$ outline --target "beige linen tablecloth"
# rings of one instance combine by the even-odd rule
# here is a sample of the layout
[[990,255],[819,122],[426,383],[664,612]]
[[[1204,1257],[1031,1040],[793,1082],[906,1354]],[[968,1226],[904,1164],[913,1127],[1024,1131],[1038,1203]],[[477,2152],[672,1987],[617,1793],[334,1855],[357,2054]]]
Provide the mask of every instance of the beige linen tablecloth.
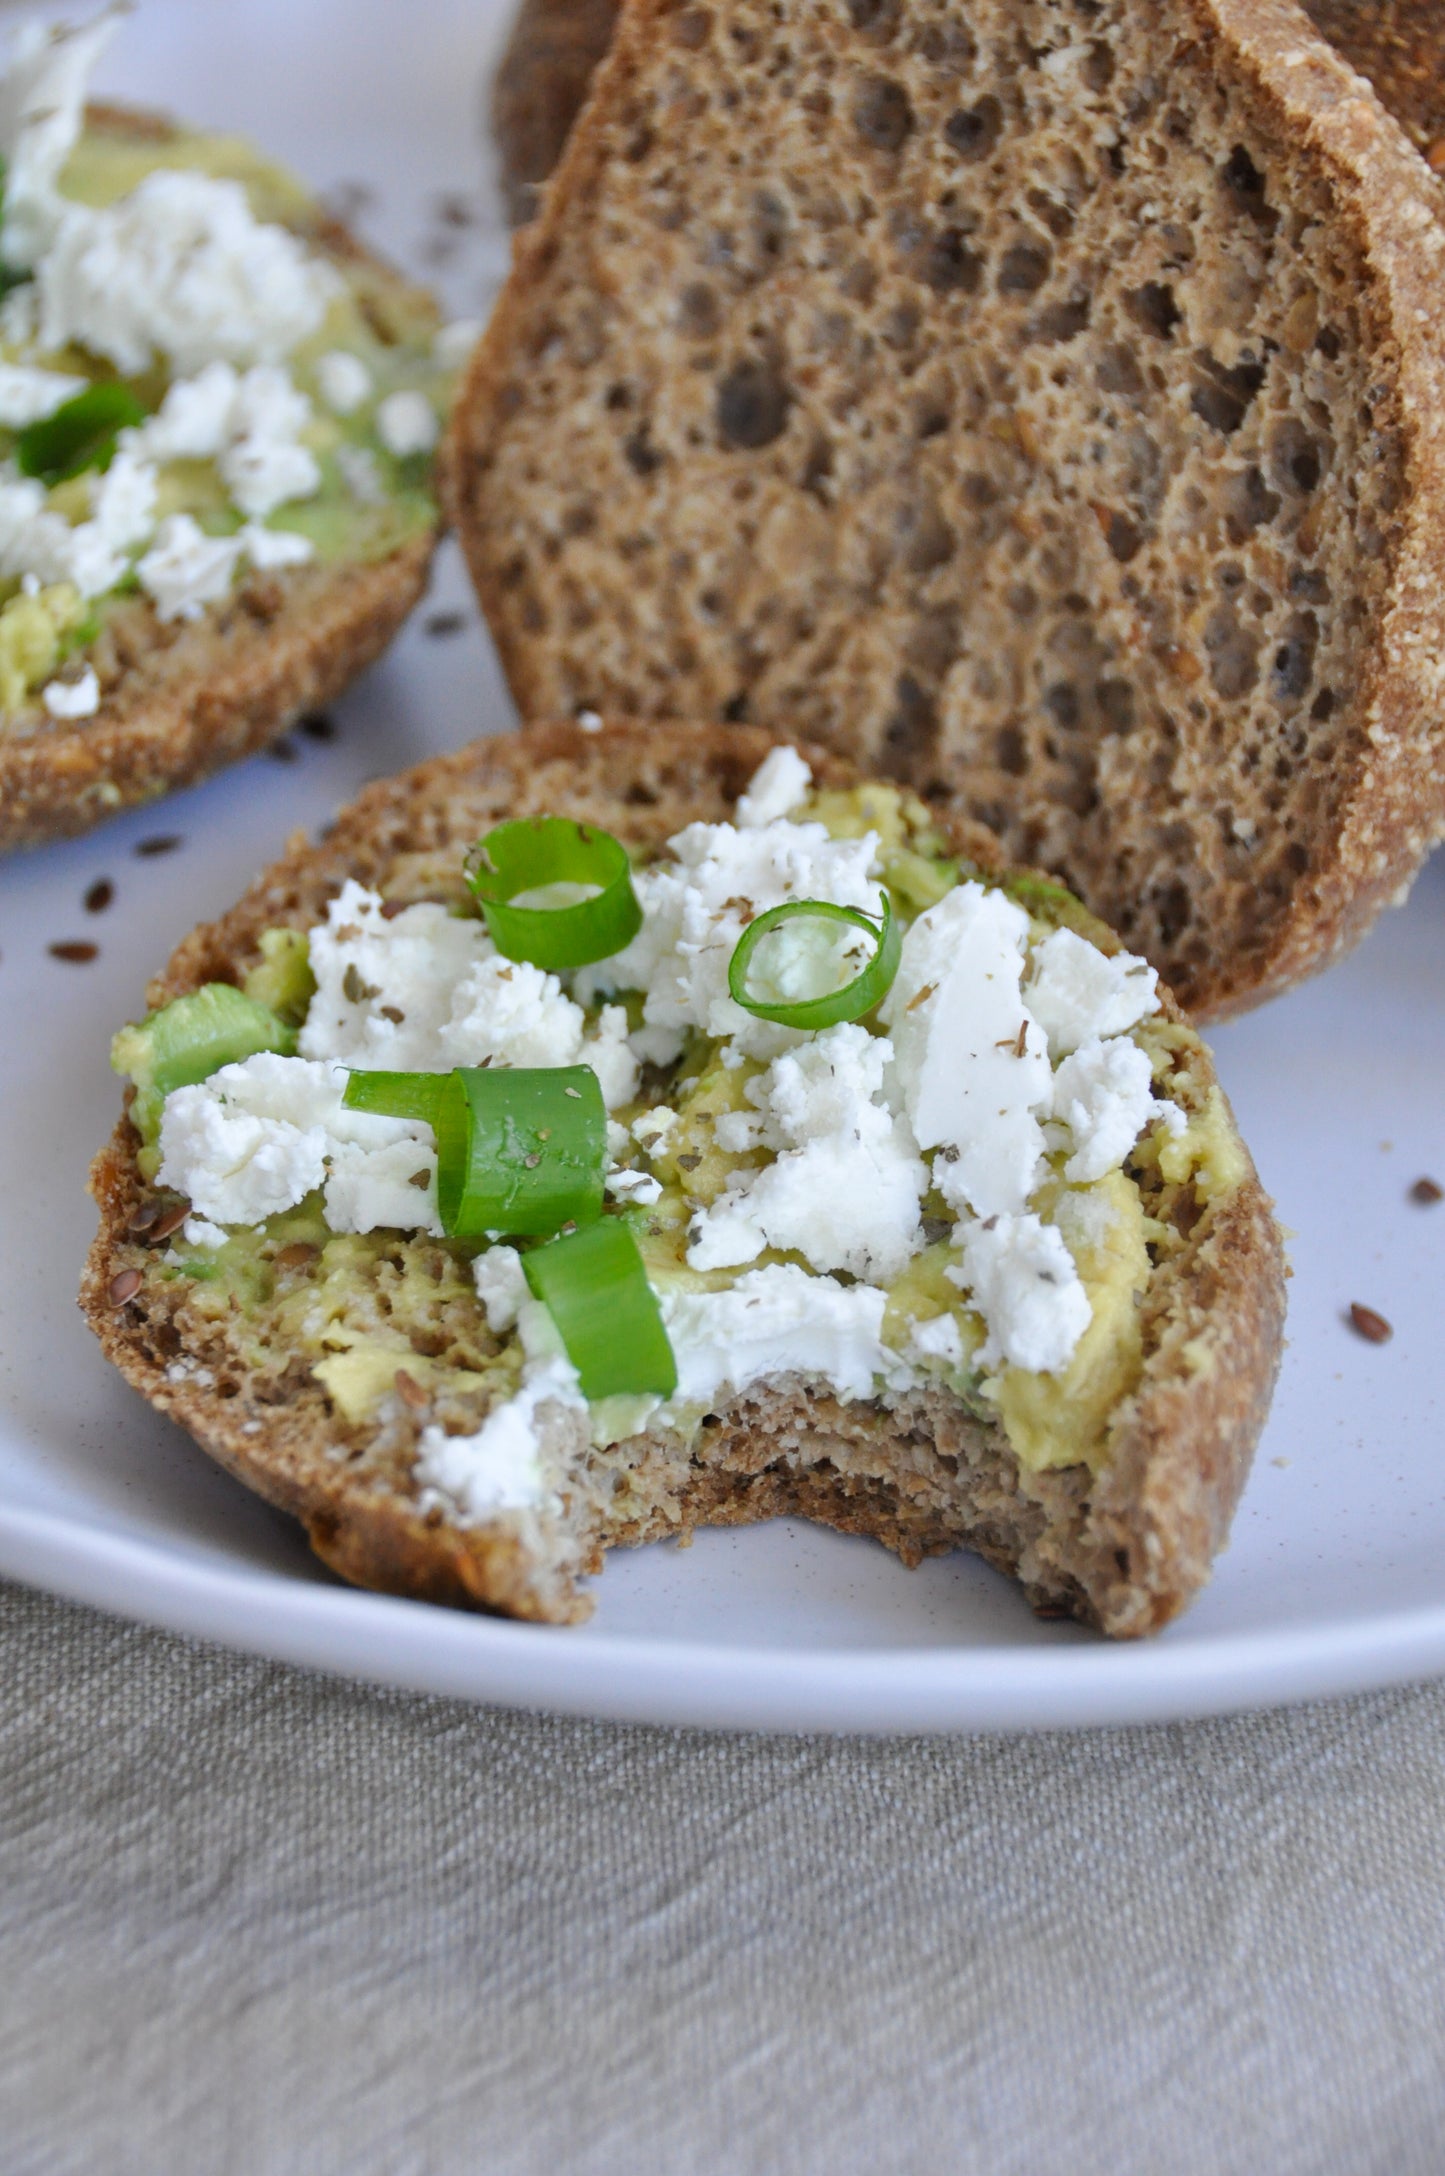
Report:
[[1251,2176],[1436,2176],[1445,2166],[1445,1689],[1423,1688],[1226,1722],[1073,1735],[876,1742],[704,1735],[528,1716],[349,1686],[120,1624],[13,1588],[0,1588],[0,2169],[8,2176],[169,2176],[574,2171],[1066,2176],[1249,2171]]

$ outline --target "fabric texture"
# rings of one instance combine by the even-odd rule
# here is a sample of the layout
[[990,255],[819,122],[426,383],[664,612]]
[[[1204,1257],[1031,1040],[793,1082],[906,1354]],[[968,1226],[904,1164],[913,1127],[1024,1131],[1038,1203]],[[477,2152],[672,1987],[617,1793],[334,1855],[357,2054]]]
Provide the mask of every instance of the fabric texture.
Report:
[[1445,1691],[1428,1687],[1202,1725],[1031,1737],[864,1741],[699,1734],[540,1717],[361,1688],[201,1647],[3,1586],[0,1603],[0,2162],[7,2176],[426,2175],[433,2171],[915,2176],[1130,2176],[1130,2171],[1435,2176],[1445,2161]]

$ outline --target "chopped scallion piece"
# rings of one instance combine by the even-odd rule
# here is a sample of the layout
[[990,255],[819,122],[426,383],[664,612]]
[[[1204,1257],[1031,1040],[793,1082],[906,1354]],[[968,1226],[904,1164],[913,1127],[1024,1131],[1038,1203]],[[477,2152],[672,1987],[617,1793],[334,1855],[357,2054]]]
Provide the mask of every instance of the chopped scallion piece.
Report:
[[[553,970],[576,968],[607,958],[624,949],[641,927],[642,913],[634,891],[626,850],[610,833],[566,819],[545,817],[513,820],[497,826],[473,848],[466,867],[467,879],[482,908],[493,941],[505,957]],[[519,904],[519,898],[559,887],[550,901]]]
[[[734,1001],[759,1018],[801,1030],[814,1030],[862,1018],[882,1000],[895,978],[901,953],[901,939],[885,890],[881,922],[859,910],[826,901],[790,901],[762,913],[746,928],[729,961],[729,991]],[[866,932],[875,941],[873,955],[858,972],[840,986],[813,996],[794,999],[766,999],[749,993],[750,972],[762,963],[756,957],[770,935],[791,924],[804,922],[850,924]]]
[[423,1121],[432,1126],[437,1138],[437,1199],[443,1228],[450,1237],[475,1238],[492,1231],[514,1236],[549,1236],[570,1223],[585,1224],[601,1216],[606,1155],[606,1114],[596,1073],[582,1066],[561,1068],[464,1068],[447,1074],[358,1071],[351,1073],[344,1098],[346,1107]]
[[57,408],[51,416],[28,426],[18,434],[15,444],[16,462],[22,473],[52,487],[89,469],[108,468],[121,429],[143,424],[147,412],[126,386],[111,383],[92,386]]
[[582,1230],[524,1254],[523,1267],[531,1292],[549,1308],[584,1395],[590,1402],[617,1395],[671,1395],[678,1383],[675,1358],[634,1237],[622,1219],[607,1217]]

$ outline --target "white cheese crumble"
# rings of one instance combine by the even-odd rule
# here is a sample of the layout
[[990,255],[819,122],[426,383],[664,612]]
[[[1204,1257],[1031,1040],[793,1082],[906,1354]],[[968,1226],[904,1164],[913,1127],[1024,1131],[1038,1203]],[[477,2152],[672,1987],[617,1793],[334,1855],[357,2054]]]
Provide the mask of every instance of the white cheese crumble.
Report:
[[386,450],[397,458],[429,454],[435,447],[440,435],[440,422],[435,408],[425,394],[413,389],[402,389],[391,394],[378,404],[374,419],[377,432]]
[[695,1216],[687,1259],[692,1268],[708,1270],[754,1260],[766,1247],[799,1252],[817,1271],[842,1271],[886,1283],[899,1275],[920,1242],[919,1206],[929,1175],[906,1126],[880,1100],[893,1045],[852,1023],[834,1026],[780,1057],[744,1091],[761,1113],[757,1142],[778,1152],[761,1170],[739,1172],[713,1206]]
[[711,1406],[725,1388],[737,1393],[758,1380],[794,1373],[826,1382],[842,1400],[873,1396],[877,1378],[898,1374],[898,1358],[881,1342],[886,1293],[871,1284],[841,1285],[829,1276],[813,1276],[793,1265],[772,1265],[745,1274],[721,1292],[665,1292],[659,1296],[662,1315],[678,1367],[677,1403]]
[[167,622],[198,619],[207,607],[228,595],[241,554],[237,538],[209,538],[189,514],[170,515],[161,525],[150,548],[138,562],[136,571],[143,591],[153,600],[160,620]]
[[87,665],[78,677],[71,681],[54,680],[45,686],[41,700],[50,717],[64,721],[84,719],[97,714],[101,703],[100,683],[93,667]]
[[961,1249],[961,1265],[948,1267],[946,1275],[964,1290],[985,1321],[988,1336],[977,1357],[982,1366],[1012,1365],[1031,1372],[1055,1373],[1066,1367],[1091,1319],[1091,1305],[1061,1232],[1032,1213],[1000,1215],[956,1227],[955,1242]]
[[323,1189],[327,1223],[337,1233],[395,1227],[441,1232],[435,1193],[435,1143],[426,1124],[344,1109],[345,1071],[323,1063],[263,1053],[224,1067],[203,1083],[174,1091],[166,1100],[160,1126],[160,1181],[188,1197],[196,1214],[219,1226],[252,1225],[300,1203],[312,1190]]
[[1157,972],[1143,960],[1124,951],[1109,957],[1074,931],[1059,928],[1033,948],[1026,994],[1029,1011],[1044,1030],[1055,1063],[1089,1040],[1123,1035],[1158,1010]]
[[787,817],[806,797],[812,781],[811,768],[794,748],[780,745],[766,757],[737,803],[736,824],[739,829],[753,829]]
[[0,361],[0,426],[17,431],[48,418],[61,406],[88,388],[89,382],[86,378],[51,370]]
[[1027,1012],[1021,992],[1029,921],[1025,913],[1001,892],[970,881],[956,888],[915,922],[903,942],[899,972],[879,1014],[893,1033],[903,1104],[921,1148],[942,1150],[934,1165],[934,1180],[952,1209],[986,1215],[1022,1212],[1041,1174],[1044,1143],[1039,1117],[1052,1103],[1052,1075],[1043,1031]]
[[370,395],[373,382],[371,372],[361,358],[346,350],[331,350],[321,356],[316,367],[317,384],[323,402],[337,416],[348,417],[356,412]]
[[480,1519],[506,1511],[533,1510],[546,1505],[550,1494],[543,1467],[538,1408],[556,1397],[555,1386],[542,1376],[524,1385],[516,1396],[495,1406],[473,1435],[448,1435],[434,1424],[423,1429],[413,1471],[424,1509],[436,1496],[465,1519]]
[[1069,1128],[1074,1150],[1064,1167],[1065,1178],[1078,1185],[1094,1182],[1121,1164],[1150,1120],[1163,1118],[1172,1133],[1182,1131],[1186,1120],[1175,1105],[1154,1097],[1150,1062],[1146,1053],[1125,1036],[1102,1041],[1096,1036],[1064,1059],[1054,1078],[1054,1116]]
[[517,1324],[519,1313],[531,1297],[518,1251],[507,1245],[492,1245],[476,1258],[473,1265],[474,1282],[492,1334],[503,1335]]

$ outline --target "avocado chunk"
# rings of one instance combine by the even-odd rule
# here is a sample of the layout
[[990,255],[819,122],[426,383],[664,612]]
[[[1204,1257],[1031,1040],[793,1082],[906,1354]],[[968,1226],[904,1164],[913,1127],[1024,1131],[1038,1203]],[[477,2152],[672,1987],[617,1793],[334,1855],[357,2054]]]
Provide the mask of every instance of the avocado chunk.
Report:
[[294,1055],[297,1034],[266,1006],[230,985],[212,982],[148,1015],[144,1021],[122,1028],[112,1041],[111,1067],[132,1079],[138,1089],[129,1115],[146,1143],[155,1139],[165,1098],[175,1089],[203,1081],[225,1065],[264,1051]]

